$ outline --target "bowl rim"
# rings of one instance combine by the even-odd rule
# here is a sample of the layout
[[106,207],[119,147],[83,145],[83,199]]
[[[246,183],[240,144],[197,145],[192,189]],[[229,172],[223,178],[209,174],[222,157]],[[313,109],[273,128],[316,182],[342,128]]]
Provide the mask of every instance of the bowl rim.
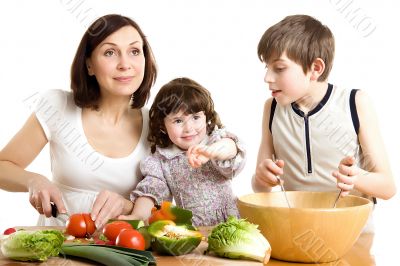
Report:
[[[242,198],[252,195],[256,194],[283,193],[283,191],[272,191],[270,192],[256,192],[243,195],[237,198],[238,203],[253,207],[259,209],[271,208],[280,209],[284,209],[291,210],[289,209],[298,210],[309,211],[313,210],[313,211],[317,210],[323,212],[332,211],[337,212],[342,211],[349,210],[362,207],[364,208],[369,207],[367,208],[372,208],[373,204],[370,199],[359,196],[353,195],[348,195],[344,197],[358,198],[365,201],[365,203],[358,205],[354,206],[340,207],[333,208],[333,207],[320,208],[302,207],[295,207],[291,206],[290,208],[286,206],[263,206],[252,203],[247,202],[242,200]],[[327,194],[325,193],[334,194],[338,194],[338,192],[332,191],[286,191],[287,194],[294,193],[298,193]]]

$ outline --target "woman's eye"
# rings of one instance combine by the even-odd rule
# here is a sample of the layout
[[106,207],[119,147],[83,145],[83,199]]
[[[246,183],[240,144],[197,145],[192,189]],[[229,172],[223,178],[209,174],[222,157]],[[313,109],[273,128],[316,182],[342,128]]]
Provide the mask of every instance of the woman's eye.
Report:
[[178,119],[174,120],[174,123],[179,124],[183,122],[181,119]]
[[141,54],[141,51],[139,49],[135,49],[130,52],[135,56],[137,56]]
[[193,119],[196,120],[200,119],[200,115],[195,115],[194,114]]
[[103,54],[106,56],[112,56],[116,53],[112,50],[108,50]]
[[285,68],[283,67],[276,67],[275,70],[277,72],[281,72],[285,70]]

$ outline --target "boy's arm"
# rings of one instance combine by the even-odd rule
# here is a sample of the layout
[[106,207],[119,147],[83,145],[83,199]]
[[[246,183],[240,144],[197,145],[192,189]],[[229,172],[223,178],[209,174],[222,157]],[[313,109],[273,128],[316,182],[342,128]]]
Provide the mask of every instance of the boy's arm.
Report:
[[396,193],[396,189],[392,173],[390,167],[389,160],[384,147],[384,143],[379,130],[378,120],[376,114],[372,108],[372,104],[364,91],[358,91],[356,95],[356,105],[360,124],[359,133],[359,140],[362,150],[361,166],[363,168],[354,181],[354,187],[361,192],[371,196],[383,199],[389,199]]
[[252,178],[252,185],[253,191],[258,192],[267,191],[271,191],[272,187],[270,184],[262,180],[262,177],[266,175],[265,171],[267,170],[266,167],[267,160],[271,158],[274,152],[271,133],[269,129],[270,111],[273,98],[270,98],[265,102],[264,107],[262,125],[261,140],[258,153],[256,169],[255,173]]

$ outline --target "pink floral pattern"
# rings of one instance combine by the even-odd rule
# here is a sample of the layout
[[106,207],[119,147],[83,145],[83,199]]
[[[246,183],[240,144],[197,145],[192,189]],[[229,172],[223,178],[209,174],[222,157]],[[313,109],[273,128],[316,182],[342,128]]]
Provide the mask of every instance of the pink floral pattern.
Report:
[[140,196],[147,196],[153,198],[157,205],[164,201],[170,201],[174,200],[176,205],[183,208],[193,211],[193,217],[192,221],[195,226],[207,226],[214,225],[227,220],[228,216],[240,217],[236,205],[236,198],[231,189],[231,179],[235,176],[243,169],[245,162],[245,151],[242,144],[235,135],[228,132],[224,129],[215,129],[206,141],[207,144],[213,143],[224,137],[232,138],[236,143],[238,151],[237,155],[232,159],[223,161],[211,160],[199,168],[192,168],[189,164],[185,152],[174,146],[166,148],[161,148],[157,147],[155,153],[142,160],[140,167],[144,178],[139,183],[136,188],[131,194],[131,200],[133,201]]

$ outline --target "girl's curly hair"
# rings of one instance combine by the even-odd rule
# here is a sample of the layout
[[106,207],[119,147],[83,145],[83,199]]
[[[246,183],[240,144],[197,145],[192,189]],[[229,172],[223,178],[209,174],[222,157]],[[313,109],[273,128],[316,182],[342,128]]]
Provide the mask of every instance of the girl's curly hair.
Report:
[[208,136],[214,129],[216,125],[220,129],[222,126],[218,115],[214,108],[214,104],[209,91],[195,81],[188,78],[183,77],[181,78],[177,78],[162,86],[155,98],[149,112],[149,130],[148,139],[151,144],[151,152],[154,153],[157,146],[164,148],[172,144],[172,143],[167,134],[164,122],[164,118],[171,113],[175,114],[181,111],[185,114],[192,114],[203,111],[206,117]]

